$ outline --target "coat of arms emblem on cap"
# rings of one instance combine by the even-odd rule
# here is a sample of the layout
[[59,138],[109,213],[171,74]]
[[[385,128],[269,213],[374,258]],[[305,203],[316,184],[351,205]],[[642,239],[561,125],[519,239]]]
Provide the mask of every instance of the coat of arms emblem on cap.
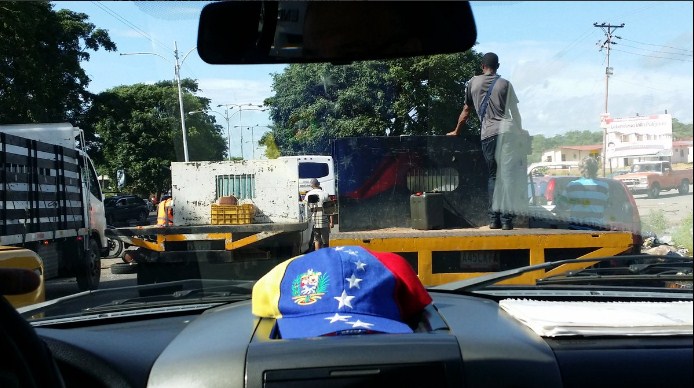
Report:
[[312,269],[308,269],[307,271],[298,275],[292,282],[292,298],[297,305],[309,305],[315,303],[324,295],[328,285],[329,277],[327,273],[317,272]]

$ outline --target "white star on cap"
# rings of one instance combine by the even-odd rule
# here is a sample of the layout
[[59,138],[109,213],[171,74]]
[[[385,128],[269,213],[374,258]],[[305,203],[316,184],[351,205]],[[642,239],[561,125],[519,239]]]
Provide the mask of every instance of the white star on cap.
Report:
[[349,250],[345,250],[345,253],[350,255],[357,256],[359,255],[359,251],[351,249],[347,249]]
[[347,321],[348,318],[351,318],[351,316],[343,315],[338,314],[340,313],[335,313],[335,315],[331,317],[327,317],[323,319],[330,320],[330,323],[334,323],[340,321]]
[[361,260],[359,260],[355,263],[356,265],[358,270],[365,270],[366,263],[361,262]]
[[345,306],[350,307],[348,308],[353,308],[352,304],[351,306],[351,300],[355,297],[353,296],[349,296],[347,295],[345,290],[343,290],[342,295],[338,297],[334,297],[339,303],[338,309],[342,308]]
[[349,288],[355,288],[353,287],[360,288],[359,283],[364,279],[357,278],[353,273],[352,276],[349,278],[345,278],[349,283]]
[[364,328],[368,329],[372,327],[374,324],[363,322],[359,320],[358,320],[354,322],[346,322],[347,324],[351,324],[353,328]]

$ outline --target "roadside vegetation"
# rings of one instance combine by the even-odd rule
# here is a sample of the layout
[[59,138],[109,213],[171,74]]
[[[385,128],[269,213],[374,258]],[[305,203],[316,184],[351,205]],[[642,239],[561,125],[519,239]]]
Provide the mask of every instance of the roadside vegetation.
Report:
[[681,248],[687,249],[690,253],[694,251],[693,246],[692,228],[693,226],[693,218],[691,214],[678,224],[671,223],[663,210],[659,209],[655,209],[642,218],[642,229],[644,233],[652,233],[661,239],[665,236],[670,236],[672,240],[671,245]]

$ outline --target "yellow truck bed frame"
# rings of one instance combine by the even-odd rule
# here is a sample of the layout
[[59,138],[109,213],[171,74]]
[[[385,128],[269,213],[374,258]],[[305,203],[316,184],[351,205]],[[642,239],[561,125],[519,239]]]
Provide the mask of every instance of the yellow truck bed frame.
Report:
[[[479,255],[484,259],[494,258],[495,253],[527,251],[529,261],[522,265],[533,265],[543,263],[547,260],[556,260],[568,258],[595,258],[630,253],[634,250],[634,240],[631,232],[623,231],[596,231],[549,229],[534,229],[492,230],[487,227],[475,228],[435,230],[416,230],[408,228],[393,228],[368,231],[340,232],[332,233],[330,237],[330,246],[343,246],[356,245],[373,250],[399,253],[408,258],[415,268],[421,281],[427,287],[479,276],[490,272],[469,271],[461,272],[443,272],[434,270],[441,252],[460,252],[469,259]],[[589,262],[571,266],[565,265],[544,273],[533,272],[511,280],[507,284],[531,284],[537,278],[576,269],[584,268],[593,264]],[[579,256],[565,257],[558,257],[557,254],[562,251],[569,254],[575,252]]]

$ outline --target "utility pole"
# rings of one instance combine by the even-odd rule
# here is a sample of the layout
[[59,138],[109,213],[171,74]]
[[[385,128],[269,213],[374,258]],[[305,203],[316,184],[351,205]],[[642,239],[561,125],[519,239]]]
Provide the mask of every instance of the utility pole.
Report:
[[[606,51],[606,61],[607,63],[605,73],[605,109],[604,113],[606,117],[609,115],[608,104],[609,78],[613,73],[613,69],[610,66],[610,52],[612,44],[616,44],[613,40],[614,38],[621,39],[621,37],[613,35],[614,31],[618,28],[624,28],[624,23],[617,25],[612,25],[608,23],[604,23],[599,24],[596,22],[594,26],[602,29],[606,38],[600,45],[601,46],[600,50],[605,49]],[[602,162],[603,177],[605,176],[606,158],[606,146],[607,128],[603,128],[603,139]]]
[[177,43],[178,42],[174,41],[175,72],[175,76],[177,84],[181,122],[184,153],[184,161],[187,162],[189,161],[189,157],[187,139],[187,131],[185,123],[185,117],[183,103],[182,91],[181,84],[180,69],[179,56],[177,47]]
[[[180,72],[180,68],[183,63],[191,52],[198,47],[194,47],[188,51],[184,57],[179,61],[179,55],[176,41],[174,41],[174,55],[175,61],[174,65],[175,75],[175,81],[177,82],[179,105],[183,140],[184,156],[184,161],[187,162],[189,161],[187,138],[187,130],[185,124],[185,116],[183,108],[183,98],[181,86]],[[168,62],[170,60],[159,54],[151,52],[135,52],[133,53],[122,53],[119,55],[153,55],[161,58]]]

